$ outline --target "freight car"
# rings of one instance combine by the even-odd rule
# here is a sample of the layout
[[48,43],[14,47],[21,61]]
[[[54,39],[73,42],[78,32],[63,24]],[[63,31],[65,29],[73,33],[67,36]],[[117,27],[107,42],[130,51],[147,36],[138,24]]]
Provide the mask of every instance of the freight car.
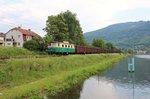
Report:
[[97,48],[82,46],[76,46],[73,44],[68,43],[70,42],[64,41],[62,42],[51,42],[49,47],[48,45],[48,53],[51,54],[55,53],[56,54],[86,54],[101,53],[118,53],[118,51],[114,51],[106,49]]
[[97,48],[82,46],[75,46],[75,52],[78,54],[86,54],[99,53],[106,53],[109,52],[105,49]]

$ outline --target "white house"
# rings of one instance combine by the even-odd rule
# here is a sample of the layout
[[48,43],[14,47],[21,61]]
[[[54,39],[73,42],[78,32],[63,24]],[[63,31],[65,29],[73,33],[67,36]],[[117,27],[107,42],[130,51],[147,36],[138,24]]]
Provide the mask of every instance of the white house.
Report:
[[4,46],[4,42],[5,34],[4,33],[0,33],[0,46]]
[[23,45],[26,41],[30,40],[34,37],[41,37],[36,33],[34,32],[29,29],[27,30],[28,29],[24,29],[20,27],[16,27],[8,31],[5,35],[5,46],[10,46],[23,47]]

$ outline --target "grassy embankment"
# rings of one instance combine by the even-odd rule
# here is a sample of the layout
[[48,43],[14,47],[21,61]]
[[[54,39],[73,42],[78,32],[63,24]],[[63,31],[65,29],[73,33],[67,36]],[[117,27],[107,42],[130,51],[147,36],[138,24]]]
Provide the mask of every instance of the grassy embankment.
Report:
[[5,62],[0,68],[0,98],[4,99],[7,98],[13,98],[36,97],[40,98],[40,97],[48,95],[48,94],[53,95],[58,95],[58,94],[66,91],[73,87],[74,85],[78,84],[88,77],[99,72],[104,70],[109,67],[114,63],[117,62],[122,59],[126,55],[112,54],[96,54],[94,55],[75,55],[58,57],[40,58],[17,59],[10,59]]
[[16,57],[27,57],[31,56],[31,57],[35,55],[38,55],[36,56],[41,55],[45,55],[48,53],[44,52],[46,53],[42,52],[30,51],[26,49],[22,48],[12,47],[6,47],[0,46],[0,59],[5,59],[13,57],[15,58]]
[[8,57],[12,56],[25,55],[33,55],[33,53],[23,48],[11,47],[6,47],[0,46],[0,57]]

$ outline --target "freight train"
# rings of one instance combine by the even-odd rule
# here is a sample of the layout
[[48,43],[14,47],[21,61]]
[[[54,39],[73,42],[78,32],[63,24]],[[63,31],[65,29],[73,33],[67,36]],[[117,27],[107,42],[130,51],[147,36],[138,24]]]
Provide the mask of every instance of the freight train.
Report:
[[87,54],[102,53],[119,53],[119,51],[115,50],[111,50],[98,48],[92,47],[80,46],[76,45],[76,47],[74,44],[70,44],[70,43],[66,41],[60,42],[54,41],[53,43],[52,41],[48,47],[48,53],[51,54]]

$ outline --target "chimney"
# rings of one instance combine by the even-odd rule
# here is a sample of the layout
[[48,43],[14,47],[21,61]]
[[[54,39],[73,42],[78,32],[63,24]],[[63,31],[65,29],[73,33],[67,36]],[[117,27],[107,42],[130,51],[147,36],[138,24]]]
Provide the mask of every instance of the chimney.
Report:
[[31,31],[31,29],[28,29],[28,31]]
[[18,28],[21,28],[19,25]]

